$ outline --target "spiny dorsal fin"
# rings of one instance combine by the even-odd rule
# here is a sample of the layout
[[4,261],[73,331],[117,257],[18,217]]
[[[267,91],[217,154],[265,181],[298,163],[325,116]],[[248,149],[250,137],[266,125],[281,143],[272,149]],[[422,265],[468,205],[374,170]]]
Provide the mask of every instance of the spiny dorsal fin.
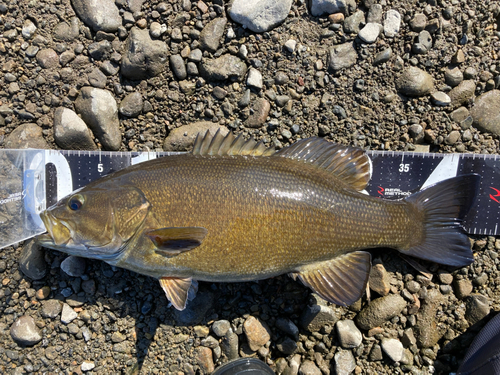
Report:
[[241,134],[237,137],[236,137],[230,132],[224,137],[219,129],[213,137],[209,130],[203,136],[200,132],[196,138],[192,152],[193,155],[204,155],[232,156],[237,155],[260,156],[272,156],[275,152],[274,148],[267,148],[262,141],[257,143],[254,139],[245,140]]
[[371,257],[370,253],[362,251],[358,251],[350,253],[344,254],[330,260],[322,262],[310,264],[299,269],[299,271],[289,275],[294,279],[301,279],[302,283],[309,287],[324,299],[330,302],[338,305],[347,306],[352,304],[360,298],[364,292],[368,281],[371,267]]
[[290,146],[278,151],[275,155],[311,163],[332,173],[338,178],[342,180],[356,190],[360,191],[366,188],[371,176],[371,163],[369,158],[364,151],[358,148],[332,143],[320,138],[314,137],[305,139],[299,141]]

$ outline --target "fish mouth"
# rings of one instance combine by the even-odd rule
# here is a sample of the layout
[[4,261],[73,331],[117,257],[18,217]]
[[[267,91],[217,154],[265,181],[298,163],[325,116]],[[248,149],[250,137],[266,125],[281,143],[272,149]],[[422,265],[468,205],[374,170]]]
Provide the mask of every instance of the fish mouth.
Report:
[[55,219],[51,213],[47,211],[45,211],[39,214],[46,228],[48,233],[43,234],[38,237],[38,242],[43,245],[48,245],[46,246],[54,245],[60,247],[66,245],[71,239],[71,234],[69,228],[64,225],[59,221]]

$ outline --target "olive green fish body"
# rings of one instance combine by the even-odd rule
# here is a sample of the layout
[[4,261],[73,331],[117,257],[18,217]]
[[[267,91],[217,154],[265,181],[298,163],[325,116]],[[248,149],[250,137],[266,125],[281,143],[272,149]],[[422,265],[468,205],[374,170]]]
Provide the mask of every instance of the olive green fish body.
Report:
[[453,266],[467,265],[473,260],[469,241],[460,224],[477,194],[479,179],[477,175],[462,176],[447,180],[398,201],[383,200],[360,193],[368,183],[370,175],[370,162],[365,153],[352,147],[332,144],[318,138],[305,139],[275,153],[261,144],[218,133],[213,137],[207,133],[204,138],[198,138],[191,154],[172,156],[138,164],[95,181],[64,199],[40,215],[49,233],[38,238],[42,245],[75,255],[104,260],[110,264],[157,278],[171,303],[180,310],[185,307],[190,290],[196,289],[195,281],[230,282],[262,279],[286,273],[308,286],[328,301],[344,305],[353,303],[360,298],[367,284],[372,257],[363,248],[390,247],[409,255]]
[[[128,246],[116,264],[157,278],[169,274],[173,276],[188,276],[205,281],[238,281],[269,277],[293,271],[302,265],[329,259],[339,253],[374,247],[389,247],[400,248],[410,245],[411,235],[417,232],[406,202],[394,202],[377,199],[355,191],[329,173],[312,165],[278,156],[264,157],[230,156],[223,157],[195,156],[187,154],[160,159],[146,168],[124,174],[119,184],[131,184],[143,191],[152,208],[149,215],[158,228],[169,227],[204,227],[209,231],[202,244],[194,250],[169,258],[156,254],[147,237],[142,246]],[[152,269],[151,263],[162,266]]]

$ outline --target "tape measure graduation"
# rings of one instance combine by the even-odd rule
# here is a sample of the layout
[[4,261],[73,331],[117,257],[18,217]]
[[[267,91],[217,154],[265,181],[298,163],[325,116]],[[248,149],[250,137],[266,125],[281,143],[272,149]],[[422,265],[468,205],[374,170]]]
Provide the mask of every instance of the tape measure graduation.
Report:
[[[22,179],[22,191],[17,191],[3,181],[9,178],[0,179],[0,227],[4,225],[1,219],[3,205],[16,201],[21,201],[22,212],[12,219],[20,221],[14,225],[23,228],[22,235],[18,233],[0,240],[0,248],[4,247],[44,232],[45,228],[39,217],[39,213],[73,191],[101,177],[134,164],[160,157],[166,157],[176,153],[162,152],[116,152],[94,151],[19,150],[0,150],[0,163],[7,159],[13,161]],[[372,196],[389,199],[400,199],[428,186],[445,179],[468,173],[476,173],[482,176],[479,195],[475,205],[464,220],[464,227],[469,234],[497,236],[500,217],[500,156],[480,154],[444,154],[388,151],[367,151],[372,163],[372,177],[365,191]]]

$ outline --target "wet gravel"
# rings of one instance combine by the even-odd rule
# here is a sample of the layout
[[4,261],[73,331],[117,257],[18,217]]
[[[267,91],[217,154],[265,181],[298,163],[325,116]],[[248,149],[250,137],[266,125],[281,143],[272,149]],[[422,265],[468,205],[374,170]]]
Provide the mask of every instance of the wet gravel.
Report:
[[[0,65],[3,84],[0,88],[0,148],[96,149],[130,151],[187,150],[198,131],[218,128],[262,140],[268,145],[283,148],[299,139],[314,136],[367,149],[498,154],[500,129],[500,6],[497,1],[373,0],[312,1],[312,11],[303,0],[248,1],[132,0],[43,0],[0,2]],[[369,294],[347,308],[329,304],[286,276],[255,282],[227,284],[200,283],[199,294],[182,314],[171,309],[157,281],[98,261],[77,259],[55,251],[41,249],[31,241],[0,250],[0,374],[49,373],[204,374],[233,358],[252,356],[267,362],[279,374],[422,374],[455,372],[473,337],[500,308],[500,240],[493,237],[471,237],[476,262],[459,270],[421,262],[433,274],[431,280],[415,270],[391,250],[376,250]],[[268,5],[273,11],[261,12]]]

